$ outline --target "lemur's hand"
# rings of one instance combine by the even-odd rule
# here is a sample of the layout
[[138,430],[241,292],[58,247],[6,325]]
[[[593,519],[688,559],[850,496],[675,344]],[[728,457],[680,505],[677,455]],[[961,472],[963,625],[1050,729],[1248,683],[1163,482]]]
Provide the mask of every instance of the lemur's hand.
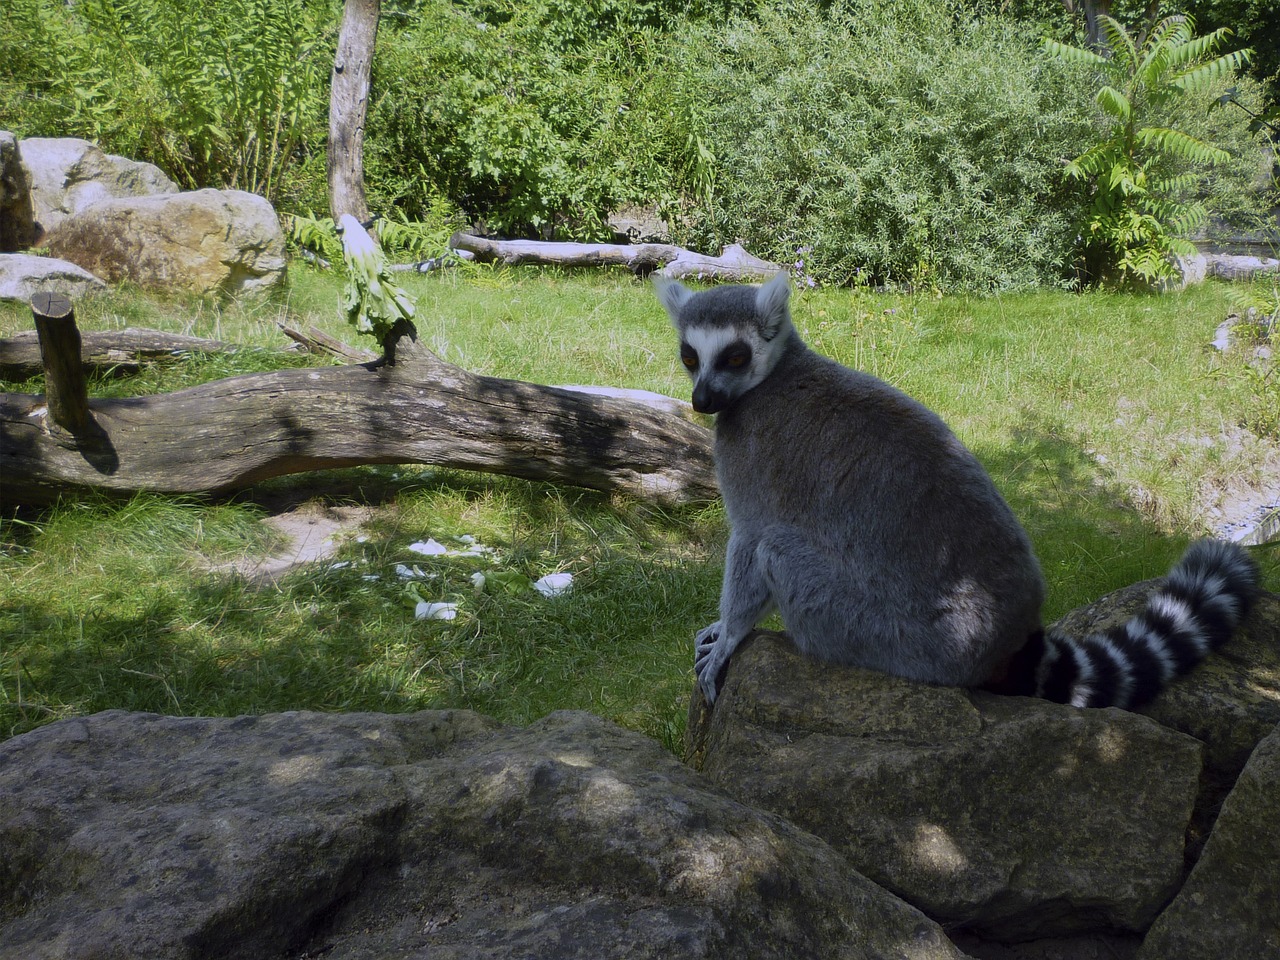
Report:
[[720,642],[721,622],[717,621],[698,632],[695,641],[695,672],[699,686],[708,705],[714,705],[732,649],[726,643]]

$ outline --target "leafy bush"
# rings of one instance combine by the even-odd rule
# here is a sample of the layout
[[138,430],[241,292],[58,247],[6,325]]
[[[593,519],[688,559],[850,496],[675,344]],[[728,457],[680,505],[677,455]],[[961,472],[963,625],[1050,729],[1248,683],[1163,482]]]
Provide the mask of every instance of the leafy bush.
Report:
[[333,61],[333,6],[294,0],[232,0],[214,5],[192,0],[81,0],[73,5],[51,0],[7,0],[14,6],[15,28],[0,44],[0,61],[16,53],[0,91],[0,103],[18,135],[72,135],[94,140],[108,150],[155,163],[186,188],[213,186],[249,190],[286,205],[324,198],[324,138],[328,105],[328,76]]
[[1173,256],[1191,256],[1196,250],[1187,238],[1208,216],[1204,204],[1187,195],[1198,183],[1197,168],[1224,164],[1232,158],[1227,151],[1168,125],[1171,104],[1185,95],[1200,92],[1233,76],[1248,56],[1240,51],[1214,57],[1225,36],[1225,29],[1195,39],[1192,22],[1180,15],[1163,19],[1137,39],[1111,17],[1101,17],[1108,48],[1105,54],[1048,40],[1045,47],[1057,57],[1094,68],[1100,80],[1095,100],[1105,116],[1102,138],[1068,165],[1069,175],[1092,183],[1093,198],[1082,241],[1096,275],[1150,283],[1174,274]]
[[607,213],[621,203],[650,199],[654,177],[644,131],[650,119],[633,108],[642,97],[664,32],[686,22],[686,17],[717,16],[754,7],[748,0],[707,0],[694,4],[665,0],[429,0],[416,6],[404,26],[382,32],[374,72],[375,103],[371,106],[366,160],[372,205],[379,208],[401,206],[414,219],[441,196],[501,234],[586,238],[603,237]]
[[762,11],[757,21],[738,20],[731,28],[694,31],[672,54],[662,99],[714,158],[714,181],[705,202],[683,213],[683,234],[690,242],[706,247],[740,239],[758,254],[789,263],[800,248],[811,247],[804,269],[818,280],[835,283],[904,281],[950,288],[991,289],[1060,281],[1068,267],[1078,196],[1062,177],[1063,161],[1087,133],[1087,103],[1070,70],[1057,69],[1037,53],[1038,40],[1010,21],[977,19],[959,3],[950,8],[925,0],[866,1],[836,5],[826,16],[799,2]]

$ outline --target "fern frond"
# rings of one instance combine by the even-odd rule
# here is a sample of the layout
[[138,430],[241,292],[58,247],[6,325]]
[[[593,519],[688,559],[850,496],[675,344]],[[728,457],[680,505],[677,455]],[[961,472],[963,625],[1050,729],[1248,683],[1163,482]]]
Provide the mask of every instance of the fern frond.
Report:
[[1164,178],[1152,178],[1150,184],[1153,192],[1163,194],[1178,194],[1186,192],[1196,186],[1200,179],[1198,175],[1191,173],[1185,173]]
[[1208,63],[1201,64],[1191,69],[1172,80],[1171,85],[1183,93],[1194,92],[1212,85],[1222,78],[1230,76],[1244,67],[1249,61],[1252,51],[1248,48],[1226,54]]
[[1190,38],[1190,30],[1185,16],[1174,15],[1163,19],[1153,28],[1144,45],[1145,56],[1134,72],[1146,86],[1152,86],[1167,69],[1172,61],[1175,49]]
[[1090,176],[1097,176],[1115,166],[1122,159],[1113,143],[1104,143],[1093,146],[1067,164],[1066,173],[1074,179],[1083,179]]
[[1144,173],[1140,170],[1135,170],[1127,164],[1117,164],[1112,167],[1107,176],[1107,185],[1109,190],[1128,196],[1145,192],[1146,187]]
[[286,226],[288,237],[300,246],[312,250],[331,262],[342,261],[342,244],[336,230],[334,221],[328,217],[319,218],[305,216],[298,214],[285,214],[282,218]]
[[1132,115],[1132,109],[1129,99],[1123,93],[1111,86],[1102,86],[1095,98],[1100,107],[1108,114],[1124,123],[1128,122]]
[[1102,15],[1099,20],[1106,43],[1111,50],[1116,63],[1122,67],[1126,73],[1131,71],[1139,61],[1138,53],[1132,37],[1122,24],[1110,16]]
[[1194,38],[1189,38],[1177,47],[1172,53],[1171,66],[1179,66],[1193,64],[1213,55],[1231,33],[1228,28],[1223,27],[1204,35]]
[[1104,67],[1108,65],[1108,60],[1104,57],[1091,51],[1076,47],[1048,38],[1042,38],[1042,49],[1051,56],[1072,63]]
[[1135,137],[1137,142],[1167,155],[1181,157],[1194,163],[1206,165],[1217,165],[1230,160],[1230,154],[1226,151],[1179,131],[1167,128],[1148,127],[1137,131]]

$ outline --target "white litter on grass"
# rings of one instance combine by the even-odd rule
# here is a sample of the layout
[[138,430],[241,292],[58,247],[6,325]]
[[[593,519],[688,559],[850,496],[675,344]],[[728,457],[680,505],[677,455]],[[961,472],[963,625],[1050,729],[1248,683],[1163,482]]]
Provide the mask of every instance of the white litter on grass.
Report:
[[453,558],[488,558],[493,556],[495,552],[493,548],[478,544],[473,536],[465,535],[457,538],[459,542],[465,545],[465,549],[451,549],[432,538],[410,544],[407,549],[420,555]]
[[338,562],[330,565],[328,569],[331,570],[339,570],[348,568],[352,565],[350,561],[344,561],[342,562]]
[[473,586],[476,592],[483,592],[486,584],[486,576],[481,572],[478,571],[471,574],[470,579]]
[[404,579],[434,579],[438,578],[438,574],[425,572],[415,564],[411,567],[402,564],[396,564],[395,571],[398,576]]
[[545,597],[550,598],[561,595],[571,587],[573,582],[573,574],[565,573],[548,574],[534,583],[534,587]]
[[453,620],[457,617],[458,607],[457,603],[441,602],[435,602],[431,603],[423,601],[416,604],[415,609],[415,619]]

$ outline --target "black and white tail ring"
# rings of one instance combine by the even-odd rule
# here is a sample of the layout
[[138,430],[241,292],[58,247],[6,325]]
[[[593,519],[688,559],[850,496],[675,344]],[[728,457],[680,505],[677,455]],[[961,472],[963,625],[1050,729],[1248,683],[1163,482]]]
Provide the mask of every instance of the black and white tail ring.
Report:
[[1130,709],[1147,704],[1173,679],[1189,671],[1226,642],[1246,616],[1259,591],[1259,572],[1256,564],[1240,546],[1220,541],[1204,540],[1193,544],[1149,599],[1143,611],[1119,627],[1081,638],[1068,637],[1053,629],[1034,638],[1018,659],[1031,670],[1026,692],[1051,701],[1083,707],[1112,706]]

